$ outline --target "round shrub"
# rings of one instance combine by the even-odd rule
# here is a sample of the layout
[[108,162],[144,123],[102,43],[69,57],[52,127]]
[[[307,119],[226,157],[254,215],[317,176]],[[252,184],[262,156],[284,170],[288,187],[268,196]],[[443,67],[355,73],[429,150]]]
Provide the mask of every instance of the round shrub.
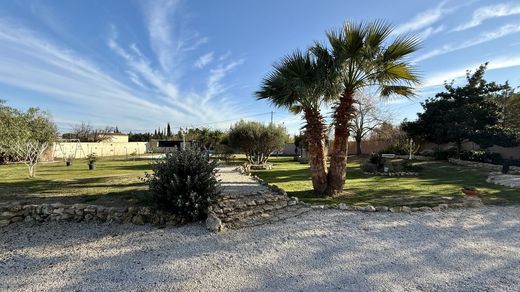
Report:
[[221,192],[220,184],[216,177],[217,168],[217,162],[210,160],[206,152],[201,149],[189,148],[188,149],[167,154],[165,160],[160,160],[154,163],[152,173],[145,173],[145,180],[148,184],[151,192],[153,201],[158,208],[166,210],[178,215],[187,220],[196,220],[203,219],[207,214],[208,208],[211,204]]

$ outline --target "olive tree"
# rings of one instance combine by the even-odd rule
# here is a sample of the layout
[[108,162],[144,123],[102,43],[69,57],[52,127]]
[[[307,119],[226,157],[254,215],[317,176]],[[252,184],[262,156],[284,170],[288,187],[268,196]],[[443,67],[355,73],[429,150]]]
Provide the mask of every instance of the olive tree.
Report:
[[229,142],[231,147],[240,149],[245,152],[246,157],[249,163],[258,165],[265,164],[268,160],[272,152],[283,148],[285,142],[288,138],[288,135],[284,127],[272,124],[268,125],[252,121],[240,121],[231,127],[229,134]]
[[37,108],[30,108],[25,112],[6,106],[3,101],[0,105],[0,152],[22,162],[27,165],[30,177],[35,177],[35,168],[45,150],[49,148],[55,140],[57,135],[56,127],[49,114]]

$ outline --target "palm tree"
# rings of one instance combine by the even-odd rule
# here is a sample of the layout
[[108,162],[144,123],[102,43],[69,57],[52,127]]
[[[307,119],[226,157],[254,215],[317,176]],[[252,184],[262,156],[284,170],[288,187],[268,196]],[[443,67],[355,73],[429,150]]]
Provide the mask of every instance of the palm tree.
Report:
[[419,83],[419,78],[413,66],[407,59],[409,55],[417,50],[420,42],[413,36],[398,36],[391,42],[387,43],[389,37],[392,33],[392,27],[381,21],[356,24],[348,21],[340,30],[330,32],[326,34],[330,45],[330,49],[318,43],[309,50],[317,57],[325,60],[322,62],[331,66],[326,77],[329,91],[335,92],[332,96],[336,101],[333,111],[334,140],[332,148],[332,155],[328,175],[329,195],[342,191],[345,179],[347,151],[350,124],[352,119],[354,94],[364,88],[376,89],[383,98],[393,95],[408,97],[414,96],[414,86]]
[[308,146],[309,161],[313,186],[314,191],[318,194],[324,194],[327,188],[327,178],[326,157],[324,143],[325,124],[323,117],[320,112],[320,105],[325,102],[323,88],[325,88],[322,83],[325,79],[321,77],[324,74],[323,69],[313,56],[308,53],[303,53],[299,51],[295,52],[283,58],[281,62],[273,66],[274,70],[264,78],[260,90],[256,92],[258,99],[267,99],[276,106],[286,108],[296,114],[302,113],[306,122],[305,127]]

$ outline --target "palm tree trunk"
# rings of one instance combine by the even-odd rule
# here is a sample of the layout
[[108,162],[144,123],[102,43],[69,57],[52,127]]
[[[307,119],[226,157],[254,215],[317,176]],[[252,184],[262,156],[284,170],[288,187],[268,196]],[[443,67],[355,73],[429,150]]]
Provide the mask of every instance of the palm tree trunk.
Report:
[[327,195],[333,195],[342,192],[345,180],[349,132],[349,125],[352,117],[353,105],[353,92],[349,91],[344,91],[335,110],[334,116],[335,122],[334,140],[333,144],[331,161],[328,174],[328,186]]
[[307,136],[309,161],[312,181],[314,192],[319,195],[325,195],[326,193],[328,183],[327,182],[326,157],[325,152],[324,138],[325,126],[321,114],[317,111],[307,109],[309,110],[305,110],[305,118],[307,122]]

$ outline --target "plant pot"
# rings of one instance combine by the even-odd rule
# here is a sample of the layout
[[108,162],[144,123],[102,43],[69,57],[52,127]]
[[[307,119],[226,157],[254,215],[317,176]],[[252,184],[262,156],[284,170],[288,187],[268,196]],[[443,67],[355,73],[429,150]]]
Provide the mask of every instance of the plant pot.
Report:
[[89,166],[89,170],[95,170],[96,168],[96,164],[94,163],[89,163],[88,166]]
[[479,194],[479,191],[478,190],[462,189],[462,191],[465,195],[470,196],[475,196]]
[[72,162],[70,161],[66,161],[66,166],[71,166],[72,164]]

